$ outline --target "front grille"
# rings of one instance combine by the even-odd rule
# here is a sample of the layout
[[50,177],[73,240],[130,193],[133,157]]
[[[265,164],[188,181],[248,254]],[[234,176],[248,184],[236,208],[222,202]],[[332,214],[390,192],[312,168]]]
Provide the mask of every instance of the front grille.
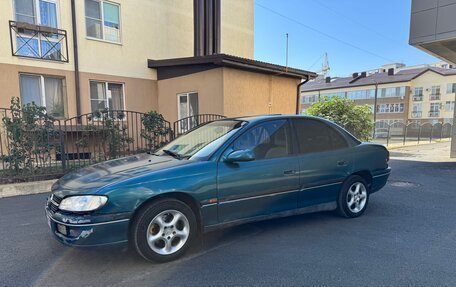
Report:
[[53,194],[52,194],[49,199],[48,204],[49,209],[54,213],[59,210],[59,204],[60,204],[62,200],[63,199],[59,197]]

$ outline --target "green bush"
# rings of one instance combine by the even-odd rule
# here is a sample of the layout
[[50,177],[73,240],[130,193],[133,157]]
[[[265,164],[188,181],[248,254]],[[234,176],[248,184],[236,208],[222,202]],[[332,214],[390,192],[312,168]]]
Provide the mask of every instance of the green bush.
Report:
[[342,126],[359,139],[367,141],[370,138],[373,127],[372,114],[371,108],[367,105],[357,105],[352,101],[344,98],[334,97],[330,99],[326,98],[321,101],[314,104],[307,110],[307,113],[312,116],[318,116],[332,121]]
[[162,115],[155,111],[151,111],[143,115],[141,120],[144,128],[141,131],[141,137],[145,139],[148,146],[148,150],[153,151],[161,147],[168,142],[166,136],[171,134],[171,130],[167,122]]
[[2,121],[7,135],[7,144],[8,154],[1,155],[1,159],[7,163],[10,171],[15,174],[24,171],[31,171],[38,167],[41,167],[51,160],[51,152],[58,147],[53,143],[52,139],[56,137],[58,133],[54,127],[54,119],[46,113],[46,108],[38,106],[34,103],[21,105],[19,98],[13,97],[10,104],[11,115],[3,117]]

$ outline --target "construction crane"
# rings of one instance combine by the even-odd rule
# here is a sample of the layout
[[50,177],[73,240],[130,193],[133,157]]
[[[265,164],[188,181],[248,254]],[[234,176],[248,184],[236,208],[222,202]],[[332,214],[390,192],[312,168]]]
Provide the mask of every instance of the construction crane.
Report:
[[317,79],[323,79],[327,77],[329,73],[330,69],[329,63],[328,56],[327,52],[325,52],[324,57],[324,61],[323,61],[321,70],[316,72],[318,75]]

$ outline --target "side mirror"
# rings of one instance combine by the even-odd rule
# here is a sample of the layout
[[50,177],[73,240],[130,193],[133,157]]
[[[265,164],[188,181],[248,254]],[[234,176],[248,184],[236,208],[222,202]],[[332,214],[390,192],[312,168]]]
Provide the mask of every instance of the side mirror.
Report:
[[224,161],[229,163],[240,162],[244,162],[251,161],[255,160],[255,156],[253,152],[253,151],[246,149],[244,150],[240,150],[234,151],[229,154],[226,157]]

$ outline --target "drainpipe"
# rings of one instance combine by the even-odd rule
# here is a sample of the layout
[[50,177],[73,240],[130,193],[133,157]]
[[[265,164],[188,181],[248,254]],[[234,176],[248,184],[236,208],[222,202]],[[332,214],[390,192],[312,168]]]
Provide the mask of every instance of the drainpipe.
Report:
[[300,90],[301,86],[308,82],[310,80],[310,76],[307,76],[306,79],[297,85],[297,90],[296,107],[296,114],[299,115],[300,113],[299,108],[300,110],[300,96],[301,92]]
[[[75,0],[71,0],[72,23],[73,44],[74,56],[74,60],[75,84],[75,88],[76,108],[76,112],[77,116],[81,115],[81,111],[80,90],[80,85],[79,68],[78,47],[77,35],[76,16]],[[80,118],[77,118],[78,122],[80,122]]]

